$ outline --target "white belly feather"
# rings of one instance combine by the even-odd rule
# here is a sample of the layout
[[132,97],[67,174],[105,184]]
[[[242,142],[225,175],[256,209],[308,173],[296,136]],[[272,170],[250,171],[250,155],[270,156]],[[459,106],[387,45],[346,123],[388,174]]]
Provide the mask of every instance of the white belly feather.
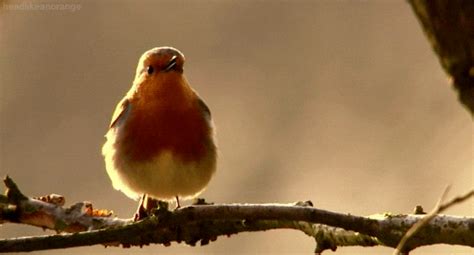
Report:
[[176,158],[171,151],[164,151],[151,160],[139,163],[133,162],[116,146],[120,141],[120,128],[111,128],[108,132],[106,136],[107,141],[102,148],[102,153],[105,158],[107,172],[112,181],[114,189],[120,190],[132,199],[138,199],[145,193],[155,198],[163,200],[171,200],[178,196],[183,199],[189,199],[195,197],[201,193],[207,185],[216,169],[215,150],[198,162],[194,162],[184,163]]

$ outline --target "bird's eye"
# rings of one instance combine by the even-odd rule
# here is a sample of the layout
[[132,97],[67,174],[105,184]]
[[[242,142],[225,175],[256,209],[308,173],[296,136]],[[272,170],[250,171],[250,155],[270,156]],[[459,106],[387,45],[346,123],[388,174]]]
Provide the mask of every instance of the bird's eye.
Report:
[[152,66],[148,66],[147,68],[147,72],[148,74],[152,74],[154,72],[154,68]]

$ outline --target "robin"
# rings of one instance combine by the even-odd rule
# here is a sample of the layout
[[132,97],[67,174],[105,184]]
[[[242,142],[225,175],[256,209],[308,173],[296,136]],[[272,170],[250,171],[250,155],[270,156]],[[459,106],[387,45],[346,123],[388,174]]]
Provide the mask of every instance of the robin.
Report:
[[190,86],[183,73],[184,55],[177,49],[170,47],[158,47],[147,51],[140,57],[132,87],[118,104],[113,115],[102,151],[105,161],[106,169],[114,188],[121,191],[131,198],[137,200],[141,197],[139,209],[135,217],[139,219],[144,216],[143,211],[149,209],[145,202],[151,199],[168,200],[176,200],[178,209],[180,206],[179,199],[190,199],[196,197],[205,189],[216,169],[217,151],[214,132],[214,127],[210,111],[206,104]]

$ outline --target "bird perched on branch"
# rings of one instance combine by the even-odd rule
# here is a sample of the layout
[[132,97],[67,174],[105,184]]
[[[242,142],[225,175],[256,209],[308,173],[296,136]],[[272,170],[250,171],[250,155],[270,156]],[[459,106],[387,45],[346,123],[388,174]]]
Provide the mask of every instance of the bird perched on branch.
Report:
[[213,123],[209,109],[204,102],[190,86],[183,73],[184,57],[180,51],[171,47],[157,47],[146,52],[140,57],[132,87],[116,107],[106,137],[106,141],[102,148],[102,153],[105,159],[106,169],[114,188],[121,191],[131,198],[136,199],[142,198],[139,208],[143,209],[146,196],[161,200],[176,200],[179,208],[179,198],[186,199],[194,198],[204,190],[216,169],[217,150],[215,143]]

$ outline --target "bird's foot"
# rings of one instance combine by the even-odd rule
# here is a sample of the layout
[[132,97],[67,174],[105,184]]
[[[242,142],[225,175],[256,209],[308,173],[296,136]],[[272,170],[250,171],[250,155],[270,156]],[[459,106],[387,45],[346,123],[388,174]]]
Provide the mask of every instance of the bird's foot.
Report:
[[215,203],[211,202],[206,202],[204,198],[195,198],[193,201],[192,205],[212,205]]
[[148,215],[145,210],[142,204],[140,203],[137,209],[137,210],[134,215],[133,220],[136,221],[134,222],[139,221],[147,217]]
[[138,221],[143,219],[153,214],[155,210],[165,209],[166,211],[168,208],[168,204],[165,202],[158,200],[152,198],[146,195],[144,195],[140,200],[140,202],[136,212],[134,216],[134,221]]
[[179,197],[177,196],[175,196],[176,200],[176,208],[173,210],[176,210],[180,208],[181,208],[180,202],[179,201]]
[[309,207],[313,207],[313,205],[312,201],[308,200],[306,201],[298,201],[292,204],[296,206]]

